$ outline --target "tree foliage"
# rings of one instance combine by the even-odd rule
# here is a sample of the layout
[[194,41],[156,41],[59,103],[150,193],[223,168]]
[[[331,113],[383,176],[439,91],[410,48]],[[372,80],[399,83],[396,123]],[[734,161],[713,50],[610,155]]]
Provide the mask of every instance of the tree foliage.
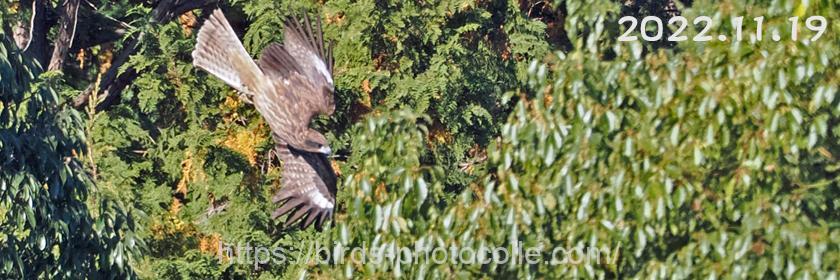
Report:
[[[0,237],[3,246],[0,250],[0,274],[4,278],[103,278],[126,278],[135,276],[130,264],[141,242],[135,237],[135,218],[117,203],[101,195],[90,193],[98,191],[76,156],[86,148],[83,120],[79,112],[62,103],[54,87],[60,84],[60,77],[52,73],[41,74],[40,66],[24,55],[0,29],[0,143]],[[5,23],[0,18],[0,27]]]
[[[444,278],[468,276],[517,277],[659,277],[814,278],[837,279],[838,243],[838,144],[837,60],[836,35],[811,43],[791,42],[680,44],[675,49],[616,42],[618,5],[593,3],[578,6],[568,2],[568,21],[580,32],[570,53],[557,52],[543,63],[534,62],[529,69],[528,94],[510,93],[516,108],[502,128],[499,140],[487,147],[488,161],[478,168],[486,173],[452,198],[442,194],[437,169],[411,159],[421,148],[413,147],[415,128],[401,123],[414,120],[390,116],[360,124],[357,136],[364,140],[351,157],[361,160],[343,186],[348,215],[340,217],[331,240],[348,248],[365,246],[393,253],[396,248],[472,248],[473,253],[486,246],[542,248],[540,261],[531,265],[518,264],[438,262],[423,258],[410,260],[390,259],[372,263],[359,263],[350,254],[317,272],[326,275],[426,278],[430,276]],[[550,248],[620,248],[618,260],[555,265],[542,260],[553,260]],[[775,3],[762,10],[749,5],[729,3],[732,9],[716,18],[740,15],[767,15],[774,29],[799,7]],[[716,5],[696,1],[686,16],[720,13]],[[816,14],[836,15],[830,3],[816,3],[806,8]],[[368,139],[379,135],[392,141]],[[712,31],[725,32],[724,24]]]

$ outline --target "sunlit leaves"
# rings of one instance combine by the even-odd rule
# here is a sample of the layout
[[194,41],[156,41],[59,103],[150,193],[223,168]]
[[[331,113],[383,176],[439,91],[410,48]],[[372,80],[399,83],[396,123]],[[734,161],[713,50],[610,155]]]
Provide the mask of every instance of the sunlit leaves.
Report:
[[[579,11],[616,8],[568,3],[572,24],[594,26],[595,34],[579,41],[583,48],[558,55],[550,64],[529,63],[527,82],[536,96],[520,98],[506,124],[500,124],[500,139],[488,147],[487,172],[466,189],[439,203],[434,213],[410,216],[409,221],[439,225],[426,231],[399,232],[396,245],[411,246],[411,241],[435,240],[436,246],[489,244],[505,247],[517,242],[561,247],[570,244],[621,247],[622,259],[616,264],[549,266],[492,265],[490,271],[465,263],[400,265],[398,273],[393,266],[378,266],[375,271],[405,275],[454,275],[454,271],[498,275],[538,276],[585,275],[592,277],[637,277],[677,275],[681,277],[837,277],[825,260],[837,260],[838,231],[830,226],[837,217],[837,140],[840,130],[830,128],[840,113],[835,96],[837,76],[826,68],[822,53],[837,53],[837,48],[822,44],[820,49],[781,49],[747,52],[742,45],[734,57],[730,45],[683,45],[677,50],[657,50],[640,43],[610,46],[610,39],[597,32],[599,25],[612,23]],[[359,199],[355,206],[378,214],[398,200]],[[369,132],[404,135],[400,127],[372,121]],[[389,237],[358,228],[356,245],[370,239],[380,243]],[[792,70],[782,55],[797,55],[806,66]],[[383,184],[382,190],[407,185],[415,180],[403,178]],[[372,166],[358,169],[361,175],[371,170],[403,170],[398,166]],[[616,50],[614,61],[586,54]],[[713,10],[711,3],[694,3],[697,10]],[[375,183],[362,182],[360,186],[376,189]],[[358,216],[345,222],[363,225]],[[363,148],[368,159],[376,149]],[[369,140],[371,147],[388,145]],[[405,135],[389,140],[399,142]],[[591,47],[607,43],[607,48]],[[428,195],[435,200],[434,189]]]

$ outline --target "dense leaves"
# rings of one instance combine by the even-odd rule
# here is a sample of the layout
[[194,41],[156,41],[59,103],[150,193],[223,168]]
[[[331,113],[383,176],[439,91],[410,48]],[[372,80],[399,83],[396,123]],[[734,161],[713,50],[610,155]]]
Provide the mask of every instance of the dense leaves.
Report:
[[[647,276],[760,278],[764,277],[836,279],[840,232],[837,228],[838,193],[838,147],[840,107],[835,97],[838,88],[836,35],[814,42],[681,43],[675,50],[661,50],[640,44],[614,42],[615,14],[597,13],[597,4],[575,11],[570,8],[569,20],[589,29],[574,40],[575,50],[549,57],[546,63],[532,63],[527,81],[534,95],[511,93],[517,104],[508,122],[501,126],[501,138],[487,149],[488,159],[481,169],[489,172],[451,200],[437,198],[434,168],[402,161],[370,166],[379,158],[410,158],[417,150],[355,148],[353,156],[365,161],[345,184],[349,216],[340,220],[332,238],[344,246],[377,248],[389,252],[401,248],[471,248],[473,253],[486,246],[541,248],[539,261],[531,265],[443,262],[420,258],[420,262],[396,258],[365,265],[346,255],[339,266],[323,266],[324,275],[438,277],[476,275],[558,277],[568,275],[592,277]],[[605,249],[603,257],[588,262],[552,264],[552,249],[557,248]],[[748,11],[746,6],[735,4],[732,15],[765,14],[778,25],[795,7],[772,5],[765,9]],[[409,135],[413,129],[397,125],[405,120],[370,122],[369,135]],[[389,142],[369,141],[373,147],[408,146],[415,138],[400,136]],[[711,3],[696,3],[687,15],[720,13]],[[819,2],[809,8],[816,14],[837,14]],[[429,207],[413,193],[427,193],[439,203]],[[612,250],[620,250],[617,262],[610,262]],[[418,174],[405,170],[430,170]],[[616,9],[607,4],[602,12]]]
[[[0,277],[11,279],[36,278],[59,279],[74,279],[89,277],[105,279],[134,277],[134,273],[129,264],[138,250],[139,240],[135,237],[134,218],[115,202],[102,195],[90,194],[97,190],[76,155],[86,148],[84,125],[79,112],[61,103],[52,85],[59,83],[57,75],[53,73],[40,74],[40,66],[27,57],[0,31],[0,143],[0,244]],[[0,27],[4,24],[0,18]]]

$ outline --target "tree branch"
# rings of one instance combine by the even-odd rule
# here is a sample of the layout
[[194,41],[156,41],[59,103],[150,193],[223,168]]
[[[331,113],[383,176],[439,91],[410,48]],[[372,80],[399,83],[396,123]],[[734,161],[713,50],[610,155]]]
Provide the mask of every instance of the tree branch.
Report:
[[31,57],[32,57],[42,65],[46,65],[47,61],[47,35],[49,28],[47,18],[47,14],[49,2],[48,0],[33,0],[32,5],[32,15],[30,20],[28,41],[24,48],[24,52]]
[[63,67],[63,63],[72,44],[75,35],[78,18],[78,13],[80,4],[80,0],[65,0],[62,5],[59,23],[59,30],[57,39],[54,44],[54,48],[48,69],[48,71],[61,70]]
[[[99,89],[103,93],[102,102],[96,105],[96,111],[103,111],[118,103],[123,89],[139,75],[133,67],[129,67],[119,74],[119,68],[128,61],[129,57],[137,51],[140,41],[146,32],[141,32],[130,40],[115,59],[110,67],[102,77],[99,83]],[[161,0],[152,12],[152,18],[151,22],[155,24],[161,24],[169,22],[181,14],[194,9],[207,7],[214,4],[219,0]],[[74,100],[73,106],[80,109],[88,104],[91,95],[95,89],[95,84],[92,84]]]
[[90,2],[85,1],[79,9],[79,13],[77,21],[77,31],[71,44],[70,51],[73,52],[78,50],[87,48],[118,40],[124,36],[132,26],[122,21],[99,13],[97,7],[93,6]]

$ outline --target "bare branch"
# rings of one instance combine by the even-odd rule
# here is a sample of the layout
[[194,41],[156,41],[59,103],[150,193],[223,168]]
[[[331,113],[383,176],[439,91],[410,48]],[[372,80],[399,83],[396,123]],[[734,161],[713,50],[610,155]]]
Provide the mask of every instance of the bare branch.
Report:
[[112,17],[106,15],[99,12],[97,7],[92,5],[90,2],[85,1],[79,9],[77,20],[77,31],[71,44],[70,51],[71,52],[119,40],[130,30],[134,28],[129,24]]
[[[102,102],[96,106],[96,111],[103,111],[113,105],[118,103],[122,90],[139,75],[133,67],[128,67],[121,73],[119,73],[119,68],[128,61],[129,57],[137,51],[139,47],[139,43],[145,34],[144,32],[140,32],[123,48],[110,67],[102,77],[99,83],[99,88],[102,93]],[[214,4],[219,0],[161,0],[152,12],[152,22],[158,24],[167,23],[181,14],[194,9],[207,7]],[[73,107],[80,108],[84,106],[89,102],[89,97],[95,89],[95,85],[91,85],[74,100]]]
[[[104,74],[99,82],[99,87],[102,94],[102,102],[96,108],[98,112],[102,105],[110,106],[113,101],[114,96],[118,96],[118,94],[112,94],[112,88],[116,79],[117,79],[120,66],[127,62],[131,54],[133,54],[136,50],[140,41],[145,34],[141,32],[139,35],[127,43],[123,49],[111,63],[111,67]],[[92,84],[80,95],[74,100],[74,107],[80,108],[86,105],[96,85]],[[124,75],[128,72],[136,72],[133,68],[129,68],[123,75]],[[123,87],[119,87],[113,88],[120,92]]]

